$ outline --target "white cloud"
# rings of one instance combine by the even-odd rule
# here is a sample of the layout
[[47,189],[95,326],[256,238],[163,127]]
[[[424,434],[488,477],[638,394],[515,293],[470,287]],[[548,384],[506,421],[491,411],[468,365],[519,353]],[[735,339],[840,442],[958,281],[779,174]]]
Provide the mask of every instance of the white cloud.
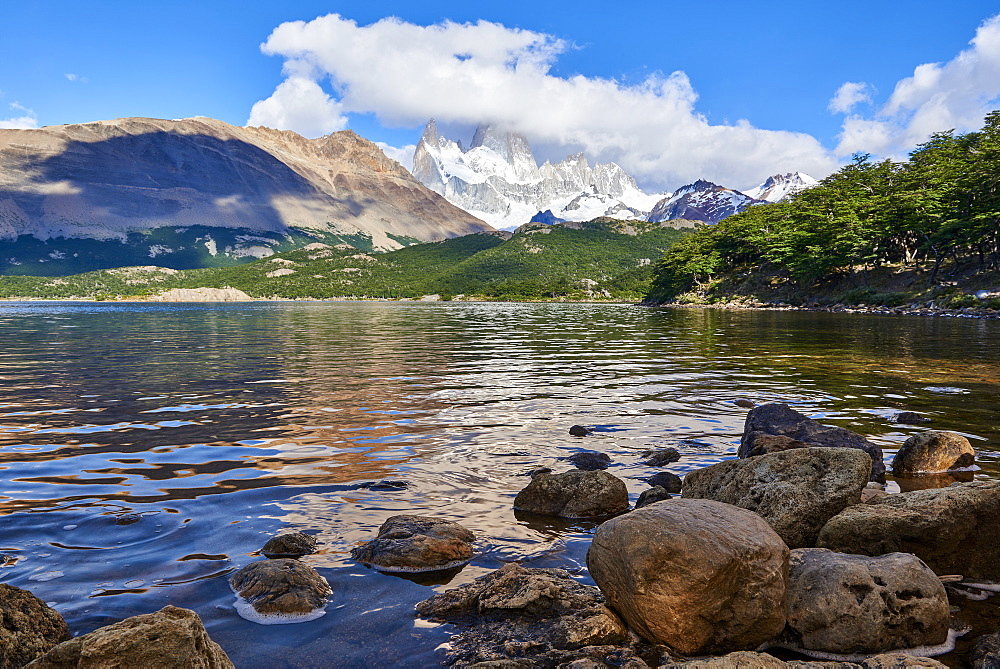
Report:
[[845,82],[838,90],[834,97],[829,102],[828,108],[831,112],[847,114],[857,105],[863,102],[869,103],[873,100],[871,96],[873,89],[869,84],[862,82]]
[[346,128],[347,120],[342,111],[342,105],[327,94],[314,80],[301,76],[293,75],[281,83],[269,98],[259,101],[253,105],[247,125],[254,126],[262,125],[282,130],[293,130],[307,137],[313,138]]
[[[808,134],[757,129],[744,120],[732,125],[712,124],[694,109],[698,97],[684,72],[652,76],[639,85],[626,85],[614,80],[581,76],[561,77],[550,74],[550,67],[571,45],[550,35],[483,21],[466,25],[448,22],[422,27],[390,17],[364,27],[334,14],[306,22],[289,22],[277,27],[262,46],[263,53],[284,57],[286,78],[271,97],[254,105],[248,123],[273,125],[310,134],[322,120],[326,127],[344,127],[344,113],[374,113],[386,126],[415,127],[434,117],[440,122],[469,125],[487,121],[520,131],[533,142],[584,149],[593,160],[615,160],[650,187],[672,187],[702,177],[740,188],[751,187],[771,173],[801,170],[822,177],[837,166],[833,156]],[[338,99],[327,98],[316,82],[329,79]],[[307,103],[303,92],[324,95],[321,105]]]
[[934,132],[953,129],[963,132],[980,127],[986,114],[1000,106],[1000,15],[983,22],[978,29],[970,47],[946,63],[922,64],[915,68],[913,75],[899,81],[888,101],[870,119],[856,114],[845,120],[836,153],[844,156],[859,151],[888,156],[900,156],[927,139]]
[[394,147],[384,142],[378,141],[376,144],[389,158],[396,161],[408,170],[412,167],[414,153],[416,148],[413,144],[402,147]]
[[0,119],[0,129],[32,129],[38,127],[38,121],[37,116],[34,111],[23,106],[17,103],[9,103],[9,108],[16,112],[22,112],[21,116],[14,117],[6,119]]
[[64,75],[66,79],[72,82],[89,83],[89,78],[87,77],[72,73],[67,73]]

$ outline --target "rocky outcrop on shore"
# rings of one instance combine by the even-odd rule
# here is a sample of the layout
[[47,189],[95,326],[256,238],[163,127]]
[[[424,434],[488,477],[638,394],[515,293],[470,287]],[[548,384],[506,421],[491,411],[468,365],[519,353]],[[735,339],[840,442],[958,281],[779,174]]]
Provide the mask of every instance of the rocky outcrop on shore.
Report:
[[156,302],[244,302],[254,300],[251,296],[240,290],[232,288],[218,288],[201,287],[197,288],[179,288],[171,289],[149,297],[147,301]]
[[66,624],[61,615],[41,600],[28,591],[6,584],[0,584],[0,667],[20,667],[38,657],[59,643],[69,638],[69,632]]

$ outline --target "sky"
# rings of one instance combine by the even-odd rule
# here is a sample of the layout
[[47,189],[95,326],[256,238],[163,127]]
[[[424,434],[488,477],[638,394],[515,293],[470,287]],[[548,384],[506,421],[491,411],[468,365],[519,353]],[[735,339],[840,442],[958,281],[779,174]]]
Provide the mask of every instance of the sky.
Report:
[[649,191],[672,189],[700,178],[746,190],[771,174],[799,170],[822,178],[858,152],[900,159],[936,130],[975,130],[987,111],[1000,107],[1000,4],[978,1],[885,3],[851,0],[829,3],[793,2],[633,3],[520,1],[495,2],[213,1],[157,3],[32,1],[0,5],[0,128],[44,126],[134,116],[169,118],[208,116],[237,125],[268,125],[314,137],[348,128],[378,143],[407,166],[425,122],[433,116],[445,135],[468,142],[477,123],[489,122],[527,135],[539,158],[557,160],[582,149],[592,161],[617,161]]

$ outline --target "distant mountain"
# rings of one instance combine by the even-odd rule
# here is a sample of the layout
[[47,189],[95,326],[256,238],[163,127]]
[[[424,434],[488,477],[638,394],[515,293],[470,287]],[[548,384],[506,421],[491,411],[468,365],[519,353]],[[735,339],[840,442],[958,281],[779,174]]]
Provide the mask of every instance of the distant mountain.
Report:
[[440,240],[493,228],[431,191],[369,141],[348,130],[310,141],[293,132],[257,127],[235,127],[217,120],[196,118],[172,121],[142,118],[125,119],[24,130],[0,130],[0,272],[52,274],[137,264],[179,268],[232,263],[315,242],[346,243],[367,250],[399,248],[416,242]]
[[753,199],[771,202],[778,202],[783,200],[795,193],[818,184],[817,180],[810,176],[800,172],[773,175],[756,188],[742,192]]
[[435,122],[430,120],[414,152],[413,175],[430,189],[444,196],[448,201],[499,228],[513,229],[529,221],[539,212],[550,211],[556,218],[572,221],[586,221],[602,216],[633,220],[643,219],[663,195],[648,195],[638,188],[634,179],[615,163],[597,164],[591,167],[583,154],[572,155],[555,165],[547,162],[539,166],[525,137],[517,133],[503,131],[491,125],[481,125],[476,131],[469,147],[440,135]]
[[651,223],[681,219],[714,223],[734,214],[743,211],[754,204],[761,204],[764,200],[758,200],[738,191],[721,186],[705,180],[699,180],[677,190],[672,196],[662,199],[655,205],[648,218]]

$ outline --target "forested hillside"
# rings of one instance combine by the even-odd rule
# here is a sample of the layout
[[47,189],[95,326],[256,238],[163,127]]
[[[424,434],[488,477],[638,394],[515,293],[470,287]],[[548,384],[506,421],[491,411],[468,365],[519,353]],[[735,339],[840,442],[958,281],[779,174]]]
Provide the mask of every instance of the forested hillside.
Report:
[[649,301],[715,302],[743,298],[801,303],[811,301],[899,305],[914,300],[934,299],[946,306],[975,306],[973,292],[991,292],[1000,278],[1000,112],[991,112],[981,130],[964,134],[942,131],[912,152],[907,162],[875,161],[868,155],[856,155],[850,164],[785,202],[757,206],[686,237],[670,249],[657,265]]

